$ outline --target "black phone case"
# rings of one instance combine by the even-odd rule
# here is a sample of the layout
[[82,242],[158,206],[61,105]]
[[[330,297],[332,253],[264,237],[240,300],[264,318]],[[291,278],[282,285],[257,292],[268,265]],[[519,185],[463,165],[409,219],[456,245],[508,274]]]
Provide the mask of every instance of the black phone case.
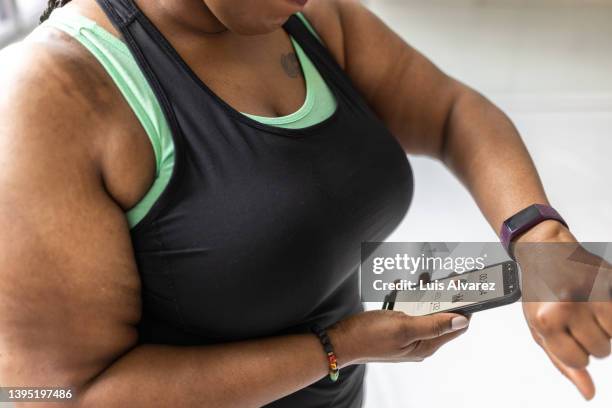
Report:
[[[446,310],[442,312],[448,313],[471,314],[477,312],[495,308],[511,304],[517,301],[521,298],[521,292],[519,282],[519,271],[518,264],[513,261],[507,261],[487,266],[488,267],[483,269],[491,268],[503,264],[507,264],[511,265],[511,272],[513,283],[516,282],[516,290],[492,301],[488,301],[454,309]],[[394,310],[395,301],[397,294],[396,290],[385,296],[385,298],[382,309],[385,310]],[[506,286],[507,282],[505,274],[504,277],[504,289]],[[475,272],[476,270],[465,272],[467,273]]]

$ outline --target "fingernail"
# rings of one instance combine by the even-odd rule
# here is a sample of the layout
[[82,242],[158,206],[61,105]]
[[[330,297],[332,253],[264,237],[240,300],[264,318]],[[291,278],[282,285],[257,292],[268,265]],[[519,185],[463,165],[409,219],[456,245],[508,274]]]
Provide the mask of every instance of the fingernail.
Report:
[[451,327],[453,331],[461,330],[462,329],[466,328],[469,324],[469,320],[464,316],[457,316],[452,319],[451,323]]

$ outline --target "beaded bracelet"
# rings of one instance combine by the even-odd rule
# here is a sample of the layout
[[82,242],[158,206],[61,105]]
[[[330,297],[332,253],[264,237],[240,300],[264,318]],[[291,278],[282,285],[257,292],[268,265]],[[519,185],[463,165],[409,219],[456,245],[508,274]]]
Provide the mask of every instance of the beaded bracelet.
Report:
[[338,381],[339,375],[339,369],[337,363],[337,359],[333,347],[326,330],[315,324],[311,329],[314,334],[318,336],[321,343],[327,355],[328,362],[329,366],[329,378],[334,382]]

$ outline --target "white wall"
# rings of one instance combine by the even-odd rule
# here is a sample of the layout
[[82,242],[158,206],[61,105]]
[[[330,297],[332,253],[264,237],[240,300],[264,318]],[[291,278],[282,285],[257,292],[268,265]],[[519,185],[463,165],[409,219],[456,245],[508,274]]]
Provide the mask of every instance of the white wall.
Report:
[[0,49],[26,35],[34,26],[38,24],[39,18],[42,12],[47,6],[47,1],[43,0],[0,0]]
[[[520,129],[540,171],[552,202],[568,220],[577,236],[584,241],[612,241],[612,192],[609,179],[612,174],[612,61],[612,1],[508,0],[369,0],[370,7],[410,43],[429,57],[446,72],[478,89],[507,111]],[[468,333],[422,364],[372,365],[368,368],[366,408],[410,407],[497,408],[600,408],[612,406],[612,360],[592,361],[591,368],[598,390],[595,400],[587,404],[566,380],[556,371],[531,339],[521,314],[520,304],[475,315]],[[416,181],[416,198],[406,219],[389,241],[494,241],[496,237],[467,193],[440,164],[422,158],[413,158]]]

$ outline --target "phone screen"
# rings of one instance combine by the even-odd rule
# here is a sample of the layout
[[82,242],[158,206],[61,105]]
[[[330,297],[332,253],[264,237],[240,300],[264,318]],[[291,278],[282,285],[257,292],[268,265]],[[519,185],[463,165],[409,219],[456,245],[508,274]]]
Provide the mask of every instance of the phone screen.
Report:
[[[395,301],[394,310],[401,311],[413,316],[421,316],[455,309],[486,301],[504,296],[503,264],[465,273],[436,281],[444,284],[444,290],[435,290],[433,281],[422,290],[404,291],[398,291]],[[489,283],[487,290],[477,289],[478,290],[456,289],[448,285],[449,281],[461,282],[463,287],[470,287],[470,284]]]

